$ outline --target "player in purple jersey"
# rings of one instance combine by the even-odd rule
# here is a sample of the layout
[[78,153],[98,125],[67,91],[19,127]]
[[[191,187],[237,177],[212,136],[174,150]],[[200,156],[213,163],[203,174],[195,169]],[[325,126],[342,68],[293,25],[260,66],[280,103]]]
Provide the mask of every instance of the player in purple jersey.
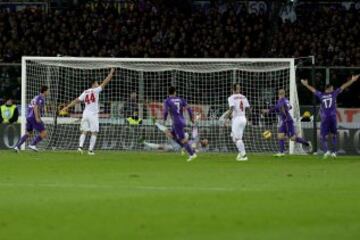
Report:
[[301,144],[309,148],[308,151],[312,151],[311,147],[311,143],[302,138],[297,136],[295,127],[294,126],[294,121],[290,113],[292,107],[289,102],[289,101],[285,96],[285,90],[281,88],[278,92],[278,99],[277,104],[269,109],[263,110],[263,113],[275,112],[279,116],[280,120],[280,126],[278,130],[279,149],[280,149],[279,153],[278,153],[273,156],[279,157],[283,157],[285,154],[285,139],[288,138],[291,140]]
[[169,114],[172,121],[172,128],[171,133],[175,141],[188,152],[190,156],[187,161],[191,161],[197,157],[195,152],[190,145],[187,138],[185,137],[185,133],[184,129],[186,124],[185,119],[183,115],[183,110],[187,110],[191,120],[194,124],[193,114],[191,109],[185,100],[177,96],[176,95],[176,91],[175,87],[170,87],[168,91],[169,97],[165,100],[164,105],[164,111],[163,120],[166,121]]
[[[327,85],[325,88],[325,92],[320,92],[310,85],[309,85],[307,80],[301,80],[301,83],[314,94],[321,103],[320,108],[320,115],[321,121],[320,134],[322,146],[324,153],[324,158],[331,156],[336,158],[337,133],[336,105],[336,101],[337,97],[344,89],[348,87],[356,81],[358,80],[360,75],[353,75],[351,80],[345,83],[335,90],[332,85]],[[328,135],[332,136],[332,145],[333,143],[332,154],[328,149]]]
[[34,151],[38,151],[36,145],[42,140],[47,137],[47,133],[45,129],[44,123],[42,122],[41,117],[44,112],[45,103],[45,99],[48,94],[48,86],[41,86],[40,94],[34,97],[28,107],[26,117],[26,134],[22,136],[16,145],[14,149],[17,153],[21,146],[28,138],[32,136],[34,129],[40,133],[33,140],[28,147]]

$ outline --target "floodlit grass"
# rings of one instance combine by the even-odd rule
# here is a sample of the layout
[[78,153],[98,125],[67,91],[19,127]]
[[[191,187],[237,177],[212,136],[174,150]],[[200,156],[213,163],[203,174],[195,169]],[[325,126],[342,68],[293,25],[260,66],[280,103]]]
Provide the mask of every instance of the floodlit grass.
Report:
[[201,154],[194,162],[188,163],[185,158],[176,153],[97,152],[96,156],[80,155],[74,152],[44,152],[38,153],[24,152],[17,154],[7,151],[0,151],[0,240],[29,239],[77,239],[97,240],[118,239],[124,240],[133,239],[180,240],[203,239],[336,239],[360,239],[360,156],[323,160],[319,157],[307,156],[295,156],[278,159],[265,155],[249,155],[249,162],[235,162],[235,154]]

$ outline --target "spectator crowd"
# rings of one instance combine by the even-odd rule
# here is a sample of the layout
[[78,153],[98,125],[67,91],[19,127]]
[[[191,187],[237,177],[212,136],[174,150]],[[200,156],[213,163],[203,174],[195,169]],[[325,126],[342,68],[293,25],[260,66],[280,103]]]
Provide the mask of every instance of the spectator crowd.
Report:
[[355,9],[354,3],[348,10],[341,4],[326,5],[324,6],[314,4],[312,5],[303,5],[296,8],[297,17],[296,21],[292,22],[288,21],[284,22],[280,22],[278,30],[274,34],[270,48],[271,56],[286,57],[300,57],[312,55],[316,57],[316,65],[323,66],[360,66],[360,45],[358,40],[360,36],[360,11]]
[[352,6],[348,11],[341,5],[318,5],[310,10],[308,5],[301,6],[296,9],[297,17],[295,21],[275,21],[270,17],[271,13],[266,11],[255,14],[249,14],[246,8],[235,9],[230,6],[222,7],[215,5],[207,9],[194,9],[188,12],[156,6],[149,1],[140,1],[136,4],[132,2],[120,11],[114,4],[104,4],[100,2],[94,5],[83,4],[76,8],[55,9],[48,12],[38,9],[27,9],[23,11],[13,12],[1,11],[0,16],[0,60],[6,62],[19,62],[22,55],[54,56],[59,55],[115,57],[296,57],[314,55],[319,65],[338,65],[351,66],[360,64],[360,47],[357,41],[360,33],[359,11]]
[[[360,66],[360,46],[358,41],[360,30],[359,11],[353,7],[346,9],[340,4],[317,5],[313,6],[304,5],[296,8],[296,17],[291,21],[282,21],[280,17],[276,18],[271,11],[261,11],[256,14],[249,12],[246,6],[236,8],[232,5],[222,6],[214,4],[207,8],[195,8],[185,11],[163,5],[147,0],[131,1],[120,10],[115,4],[104,4],[103,0],[95,4],[81,4],[76,8],[51,9],[47,12],[40,9],[28,8],[22,11],[10,12],[0,8],[0,62],[14,62],[19,63],[22,55],[41,56],[58,56],[123,57],[179,57],[201,58],[212,57],[216,58],[263,57],[297,57],[315,55],[317,65],[328,66]],[[8,89],[18,89],[18,81],[7,81],[5,75],[0,77],[0,94]],[[0,69],[0,74],[9,74]],[[17,91],[12,95],[17,98]]]

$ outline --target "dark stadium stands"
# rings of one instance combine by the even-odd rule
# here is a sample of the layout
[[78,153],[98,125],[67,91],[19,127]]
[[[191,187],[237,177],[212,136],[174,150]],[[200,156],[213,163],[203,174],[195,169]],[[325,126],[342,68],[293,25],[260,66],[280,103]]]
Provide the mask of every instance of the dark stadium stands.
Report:
[[[40,56],[58,56],[123,57],[178,57],[201,58],[212,57],[219,58],[230,57],[296,57],[314,55],[318,66],[360,66],[360,46],[358,41],[360,32],[359,10],[355,9],[354,5],[347,7],[342,3],[324,4],[298,4],[295,10],[287,11],[284,18],[284,7],[270,11],[259,10],[255,13],[249,13],[247,4],[236,0],[232,3],[195,5],[189,8],[183,7],[171,7],[171,3],[164,1],[133,1],[126,0],[111,4],[101,4],[107,1],[78,1],[80,5],[70,8],[56,7],[45,10],[41,8],[28,8],[22,11],[8,11],[0,6],[0,63],[19,63],[22,55]],[[18,77],[9,78],[8,68],[1,68],[0,73],[0,96],[8,92],[7,89],[18,89]],[[332,78],[338,76],[333,73]],[[20,94],[14,91],[15,96]],[[324,73],[320,78],[325,78]]]
[[359,13],[353,8],[347,11],[340,5],[326,5],[309,11],[301,6],[297,8],[297,18],[294,22],[270,21],[270,13],[249,14],[244,8],[236,9],[230,6],[216,5],[205,8],[196,8],[190,13],[186,13],[164,7],[155,6],[148,1],[139,1],[139,5],[129,4],[120,9],[113,5],[106,6],[102,4],[82,5],[75,9],[52,9],[49,13],[39,10],[29,9],[14,13],[0,12],[0,59],[5,62],[19,62],[22,55],[56,56],[56,55],[116,57],[293,57],[315,55],[319,65],[344,65],[348,66],[360,64],[360,48],[357,40],[360,32]]

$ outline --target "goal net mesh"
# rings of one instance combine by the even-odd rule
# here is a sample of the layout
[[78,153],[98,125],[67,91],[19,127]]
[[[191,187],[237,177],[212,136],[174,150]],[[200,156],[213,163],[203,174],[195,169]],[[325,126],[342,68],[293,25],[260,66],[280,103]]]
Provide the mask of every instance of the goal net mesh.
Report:
[[[80,123],[84,104],[78,104],[66,114],[59,115],[59,109],[80,95],[84,90],[88,89],[90,80],[97,80],[101,82],[107,75],[112,66],[116,69],[114,77],[110,83],[100,95],[100,129],[95,150],[147,150],[141,140],[160,144],[168,141],[165,135],[154,126],[154,120],[162,120],[163,101],[167,96],[168,86],[175,86],[177,90],[177,95],[185,98],[197,117],[196,125],[201,139],[207,139],[209,143],[206,151],[219,152],[237,151],[230,136],[231,128],[218,119],[228,108],[227,98],[231,95],[231,88],[234,83],[241,83],[241,93],[247,97],[251,106],[251,115],[245,130],[243,138],[247,152],[274,152],[278,150],[276,136],[278,120],[274,114],[263,116],[260,110],[268,108],[276,103],[278,89],[284,88],[288,97],[292,95],[293,112],[298,131],[301,131],[299,122],[300,114],[296,87],[291,89],[291,61],[244,61],[208,60],[198,61],[185,60],[173,61],[147,60],[142,61],[115,59],[108,60],[94,59],[84,60],[73,58],[42,59],[26,59],[26,81],[25,102],[21,104],[28,104],[35,95],[39,94],[40,85],[47,85],[51,91],[46,101],[46,109],[43,118],[49,137],[39,145],[40,149],[71,150],[77,148],[80,134]],[[269,130],[273,133],[271,139],[265,141],[261,135],[265,130]],[[139,125],[129,123],[127,117],[139,118],[143,121]],[[293,153],[301,153],[302,149],[296,146]],[[188,120],[187,131],[191,132],[191,126]],[[170,127],[170,120],[165,124]],[[84,147],[88,144],[88,139]]]

